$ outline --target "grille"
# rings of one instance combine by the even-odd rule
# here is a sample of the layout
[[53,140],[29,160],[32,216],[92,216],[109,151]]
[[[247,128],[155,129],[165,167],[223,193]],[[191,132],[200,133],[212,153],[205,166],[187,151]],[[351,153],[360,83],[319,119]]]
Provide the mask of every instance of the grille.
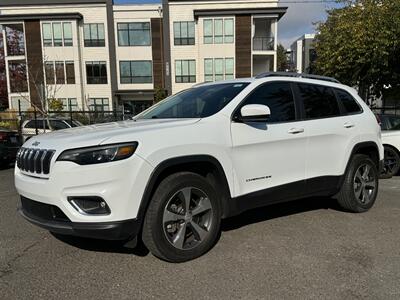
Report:
[[31,217],[38,218],[49,221],[53,220],[56,221],[70,221],[68,217],[61,211],[61,209],[56,206],[35,201],[21,196],[21,203],[22,209],[25,213]]
[[50,168],[50,163],[53,156],[56,150],[35,149],[27,148],[21,148],[17,155],[16,161],[19,169],[27,172],[41,174],[49,174]]

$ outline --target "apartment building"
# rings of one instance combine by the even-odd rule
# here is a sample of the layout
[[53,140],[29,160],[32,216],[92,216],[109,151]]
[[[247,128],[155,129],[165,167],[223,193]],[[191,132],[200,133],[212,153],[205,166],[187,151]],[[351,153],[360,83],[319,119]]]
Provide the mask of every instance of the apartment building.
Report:
[[293,43],[290,48],[290,63],[293,68],[299,73],[312,73],[312,64],[316,58],[316,54],[315,50],[314,45],[315,34],[305,34]]
[[201,82],[253,76],[262,72],[276,70],[276,58],[278,22],[288,8],[278,6],[278,0],[164,0],[159,4],[115,5],[112,0],[16,0],[2,0],[0,4],[0,104],[2,108],[18,109],[19,104],[24,111],[32,105],[39,105],[42,99],[52,98],[61,99],[66,110],[95,110],[106,111],[123,108],[126,112],[135,114],[153,104],[155,90],[165,90],[169,94],[178,92]]

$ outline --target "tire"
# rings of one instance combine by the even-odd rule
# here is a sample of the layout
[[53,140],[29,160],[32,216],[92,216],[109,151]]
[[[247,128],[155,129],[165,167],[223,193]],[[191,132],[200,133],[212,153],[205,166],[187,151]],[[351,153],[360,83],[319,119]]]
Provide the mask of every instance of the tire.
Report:
[[400,169],[400,156],[398,152],[392,147],[388,146],[384,146],[384,167],[383,171],[381,175],[381,178],[390,178],[398,174]]
[[[197,174],[189,172],[179,172],[166,177],[159,185],[153,195],[145,216],[142,232],[142,238],[144,243],[151,253],[157,257],[164,260],[177,263],[194,259],[202,255],[212,248],[219,236],[221,219],[221,206],[214,187],[203,177]],[[189,210],[186,209],[187,198],[189,201]]]
[[379,186],[379,176],[377,168],[373,161],[366,155],[361,154],[357,154],[353,156],[347,171],[340,191],[337,195],[338,204],[347,211],[357,213],[367,212],[375,203]]

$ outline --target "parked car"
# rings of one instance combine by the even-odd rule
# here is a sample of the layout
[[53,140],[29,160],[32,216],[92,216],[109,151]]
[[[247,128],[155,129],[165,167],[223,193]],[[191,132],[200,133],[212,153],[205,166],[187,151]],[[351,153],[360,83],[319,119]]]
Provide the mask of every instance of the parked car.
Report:
[[383,172],[382,174],[382,178],[389,178],[398,174],[400,169],[400,116],[392,115],[377,115],[380,122],[382,130],[382,140],[384,147],[384,155],[385,155]]
[[0,126],[0,167],[2,167],[6,166],[15,161],[16,155],[19,149],[21,144],[20,142],[20,138],[17,132],[10,130],[6,128],[1,128]]
[[290,73],[268,73],[252,78],[201,84],[167,98],[137,116],[133,120],[71,129],[33,137],[25,143],[18,155],[15,173],[15,185],[21,197],[20,214],[32,223],[57,233],[95,238],[134,241],[140,235],[145,245],[157,257],[172,262],[181,262],[196,258],[211,249],[218,239],[221,220],[261,206],[313,196],[335,196],[343,209],[357,213],[366,212],[372,207],[377,197],[379,172],[383,161],[383,147],[381,141],[381,130],[374,115],[353,89],[330,78]]
[[23,122],[21,130],[24,142],[28,140],[33,136],[39,134],[48,133],[54,130],[58,130],[70,128],[75,127],[82,126],[81,122],[74,120],[72,121],[68,118],[50,118],[49,121],[52,129],[50,129],[47,119],[43,118],[39,118],[35,120],[27,120]]

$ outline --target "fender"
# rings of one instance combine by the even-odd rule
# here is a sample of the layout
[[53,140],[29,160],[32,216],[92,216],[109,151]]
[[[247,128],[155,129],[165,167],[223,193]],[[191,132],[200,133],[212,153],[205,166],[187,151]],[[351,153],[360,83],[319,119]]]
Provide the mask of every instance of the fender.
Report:
[[372,160],[374,161],[379,172],[381,172],[383,166],[383,162],[381,160],[380,162],[379,153],[379,149],[378,145],[374,142],[370,141],[366,142],[361,142],[356,144],[353,148],[348,160],[344,173],[341,177],[338,183],[337,190],[339,191],[343,183],[352,159],[355,154],[368,154],[368,152],[366,153],[362,151],[369,150],[369,152],[372,148],[374,152],[375,150],[377,154],[377,156],[375,159],[371,157]]
[[223,190],[223,197],[221,198],[222,212],[222,218],[224,218],[226,213],[228,210],[228,202],[230,198],[230,192],[228,182],[223,168],[219,161],[215,157],[208,155],[190,155],[188,156],[176,157],[168,159],[162,162],[154,169],[146,186],[141,202],[139,209],[138,215],[138,219],[143,223],[146,212],[152,196],[158,182],[161,174],[168,169],[174,167],[178,167],[181,165],[193,163],[209,163],[213,165],[217,171],[218,179],[218,186],[222,186]]

